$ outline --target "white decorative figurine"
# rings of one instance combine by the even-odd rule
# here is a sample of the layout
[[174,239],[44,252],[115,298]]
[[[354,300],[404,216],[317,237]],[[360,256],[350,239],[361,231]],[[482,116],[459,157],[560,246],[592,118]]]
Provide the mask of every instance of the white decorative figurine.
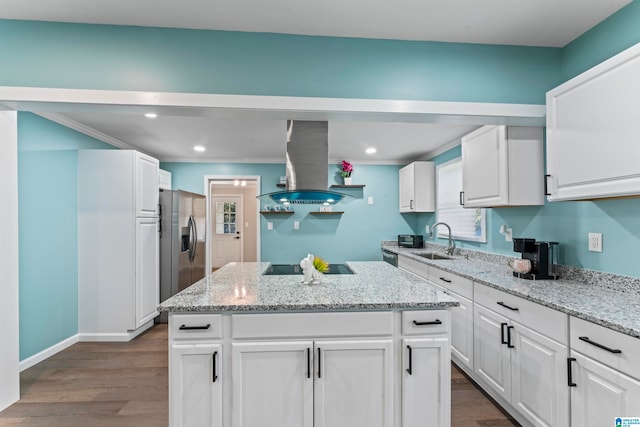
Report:
[[304,258],[300,262],[300,266],[303,270],[303,279],[301,283],[306,284],[316,284],[320,283],[322,277],[322,273],[318,272],[314,266],[313,262],[315,257],[311,254],[309,254]]

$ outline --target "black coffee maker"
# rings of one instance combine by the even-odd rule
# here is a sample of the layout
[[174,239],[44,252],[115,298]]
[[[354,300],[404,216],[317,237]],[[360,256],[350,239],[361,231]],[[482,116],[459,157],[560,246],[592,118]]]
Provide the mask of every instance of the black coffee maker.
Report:
[[522,259],[528,259],[531,263],[531,270],[527,273],[519,273],[514,271],[513,274],[516,277],[533,280],[552,280],[559,279],[559,275],[557,271],[558,259],[558,242],[546,242],[542,241],[536,242],[536,240],[531,238],[513,238],[514,251],[522,253]]

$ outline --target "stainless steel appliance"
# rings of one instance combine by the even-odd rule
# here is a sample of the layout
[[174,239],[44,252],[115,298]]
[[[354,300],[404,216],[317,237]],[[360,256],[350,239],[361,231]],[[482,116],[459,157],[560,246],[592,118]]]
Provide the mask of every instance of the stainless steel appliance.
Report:
[[424,245],[423,240],[424,240],[422,235],[410,235],[406,234],[404,235],[398,235],[398,246],[402,247],[411,248],[423,248]]
[[[160,189],[160,301],[162,302],[201,279],[205,277],[206,197],[202,195],[180,190],[168,190]],[[167,321],[167,313],[162,313],[157,320],[163,323]]]
[[398,266],[398,256],[396,253],[383,249],[382,248],[382,253],[383,261],[384,261],[396,267]]
[[553,242],[537,241],[531,238],[513,238],[514,252],[520,252],[523,260],[529,260],[531,265],[530,271],[526,273],[521,273],[514,271],[513,274],[516,277],[533,280],[542,280],[559,279],[559,275],[557,271],[558,259],[558,242]]

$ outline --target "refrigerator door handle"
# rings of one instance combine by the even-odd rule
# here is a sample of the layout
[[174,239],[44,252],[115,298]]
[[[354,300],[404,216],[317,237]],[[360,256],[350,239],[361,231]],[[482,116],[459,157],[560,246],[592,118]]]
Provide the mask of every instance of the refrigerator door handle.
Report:
[[193,233],[193,237],[191,241],[192,245],[191,256],[191,261],[193,262],[195,258],[197,246],[197,228],[195,219],[193,215],[191,215],[190,219]]

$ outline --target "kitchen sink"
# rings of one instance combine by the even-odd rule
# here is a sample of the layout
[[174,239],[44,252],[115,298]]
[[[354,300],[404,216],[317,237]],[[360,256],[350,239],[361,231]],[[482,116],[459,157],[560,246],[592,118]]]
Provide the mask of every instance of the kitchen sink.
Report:
[[413,254],[422,257],[426,259],[435,260],[450,260],[454,258],[436,253],[428,252],[430,253],[415,253]]

